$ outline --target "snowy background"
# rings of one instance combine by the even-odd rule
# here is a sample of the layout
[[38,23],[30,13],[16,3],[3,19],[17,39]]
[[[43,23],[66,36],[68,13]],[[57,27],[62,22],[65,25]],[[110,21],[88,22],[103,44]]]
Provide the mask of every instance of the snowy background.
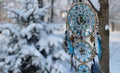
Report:
[[[28,72],[31,73],[35,72],[36,73],[57,73],[61,72],[62,73],[75,73],[71,71],[70,61],[70,57],[65,51],[63,48],[65,26],[65,23],[66,13],[72,2],[72,0],[54,0],[54,4],[53,8],[54,8],[53,22],[50,21],[51,17],[51,1],[49,0],[42,0],[44,1],[43,8],[39,8],[37,2],[37,0],[0,0],[0,73],[27,73],[31,68],[35,70]],[[109,0],[110,22],[110,73],[119,73],[120,71],[119,67],[120,65],[120,53],[119,55],[120,50],[119,46],[120,44],[120,17],[120,12],[119,14],[120,8],[120,0]],[[97,10],[99,10],[99,4],[97,3],[92,0],[95,5],[97,5]],[[44,20],[41,19],[41,16],[44,16]],[[30,3],[27,5],[25,4]]]
[[120,65],[120,32],[116,31],[115,32],[111,32],[110,37],[110,46],[109,44],[110,48],[110,72],[113,73],[119,73],[120,71],[119,67]]

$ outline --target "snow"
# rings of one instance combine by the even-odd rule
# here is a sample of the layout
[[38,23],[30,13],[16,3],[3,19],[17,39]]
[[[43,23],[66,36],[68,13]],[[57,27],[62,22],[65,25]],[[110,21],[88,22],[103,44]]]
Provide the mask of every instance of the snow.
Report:
[[6,30],[2,31],[2,34],[6,36],[10,36],[10,32],[7,28]]
[[50,31],[54,29],[54,30],[58,30],[62,28],[63,25],[59,24],[60,25],[56,25],[55,23],[54,23],[47,25],[46,30],[46,31]]
[[49,35],[47,38],[48,43],[49,41],[50,46],[56,45],[55,46],[57,47],[59,44],[60,43],[64,42],[63,41],[63,39],[61,37],[53,35]]
[[[21,50],[21,53],[26,54],[32,55],[37,57],[41,57],[40,53],[37,49],[36,50],[34,45],[24,45],[23,48],[25,48]],[[33,51],[34,51],[34,52],[33,53]]]
[[31,23],[28,27],[20,31],[20,32],[23,38],[24,37],[26,36],[28,40],[29,39],[32,37],[32,33],[36,31],[34,31],[35,28],[37,33],[38,32],[42,29],[43,29],[43,26],[39,24]]
[[3,0],[0,0],[1,3]]
[[[27,20],[28,17],[32,14],[33,14],[33,13],[35,10],[35,8],[33,8],[29,10],[26,12],[20,9],[8,7],[4,7],[4,9],[5,9],[16,14],[17,15],[21,18],[24,18],[22,19]],[[14,16],[13,15],[13,17],[14,17]]]
[[23,16],[24,12],[24,11],[16,8],[6,7],[3,8],[12,12],[21,17]]
[[119,49],[120,41],[120,32],[111,32],[110,35],[110,46],[109,44],[110,48],[110,73],[119,73],[120,71],[119,67],[120,65],[120,61],[119,63],[120,60],[119,55],[120,57],[119,51],[120,53],[120,47]]
[[[63,47],[64,35],[65,28],[63,28],[63,24],[65,27],[65,23],[49,23],[34,21],[34,22],[31,20],[39,20],[40,16],[46,15],[49,11],[51,7],[50,5],[47,5],[42,8],[38,8],[37,5],[34,5],[34,0],[16,0],[21,3],[20,4],[21,9],[17,8],[5,7],[6,10],[10,11],[10,15],[11,15],[16,18],[17,24],[22,24],[23,27],[17,26],[15,28],[14,24],[9,24],[9,23],[2,25],[0,25],[0,31],[2,31],[2,33],[0,35],[0,71],[3,70],[3,73],[10,73],[7,71],[12,70],[13,72],[14,73],[22,73],[21,70],[22,64],[26,63],[26,61],[25,60],[30,57],[31,57],[27,63],[26,68],[26,69],[31,65],[32,65],[40,69],[35,73],[75,73],[73,69],[71,69],[70,59],[70,55],[68,55],[68,53],[64,51]],[[119,47],[120,43],[119,36],[117,33],[112,33],[110,36],[110,65],[111,73],[118,73],[120,72],[118,68],[119,68],[119,58],[118,60],[119,52]],[[98,11],[100,10],[100,6],[98,0],[90,0]],[[63,6],[67,6],[67,4],[62,6],[62,10],[67,9],[67,8]],[[33,19],[29,20],[28,18],[33,16],[31,16],[32,14],[35,19]],[[27,9],[23,8],[25,7],[28,2],[29,4],[27,7]],[[28,24],[26,25],[25,26],[25,21],[28,21]],[[107,26],[104,28],[108,30],[109,27]],[[60,3],[59,2],[54,5],[58,5]],[[20,23],[17,21],[21,20],[21,22]],[[3,58],[6,61],[2,61]],[[61,1],[63,2],[65,1],[63,0]],[[64,2],[66,3],[68,2],[66,1]],[[60,8],[59,5],[58,8]],[[12,12],[13,14],[13,15],[11,14]],[[116,53],[113,52],[117,51],[116,52]]]
[[107,23],[105,26],[105,30],[109,30],[109,25]]
[[[21,5],[21,9],[20,8],[13,8],[14,7],[7,6],[3,8],[8,11],[8,15],[10,18],[14,19],[14,22],[20,22],[20,23],[23,23],[25,25],[25,23],[22,22],[25,22],[25,21],[28,22],[29,21],[29,23],[27,23],[27,26],[28,24],[35,21],[41,21],[39,20],[41,18],[41,16],[43,16],[46,15],[49,11],[51,6],[49,5],[44,6],[43,8],[40,8],[34,5],[34,0],[33,0],[33,2],[31,0],[28,0],[26,1],[26,0],[22,0],[22,1],[20,1],[18,0],[18,2],[20,2]],[[26,4],[27,3],[31,2],[31,4]],[[25,1],[26,3],[21,3]],[[25,7],[24,4],[26,4]],[[23,6],[22,5],[23,5]],[[32,5],[33,5],[33,6]]]
[[15,69],[19,66],[20,66],[22,61],[19,57],[16,62],[14,67]]
[[53,68],[51,73],[61,73],[59,72],[64,73],[74,73],[76,72],[72,71],[69,63],[65,61],[58,61],[56,62],[55,63],[55,64]]
[[[5,61],[2,61],[6,64],[3,67],[4,71],[2,71],[7,73],[8,70],[13,70],[14,73],[16,73],[22,71],[18,68],[22,65],[23,61],[27,59],[27,57],[31,56],[32,57],[31,64],[37,67],[41,67],[41,69],[45,72],[46,72],[45,70],[46,68],[50,71],[52,67],[56,65],[56,63],[54,63],[53,57],[61,61],[68,61],[70,58],[68,54],[62,49],[63,47],[62,48],[63,41],[63,37],[60,37],[64,35],[64,31],[65,30],[60,30],[64,28],[59,28],[56,23],[51,24],[41,23],[30,23],[27,27],[17,30],[15,25],[14,27],[13,24],[6,24],[0,25],[0,30],[2,31],[0,41],[0,59],[5,59]],[[66,72],[65,68],[63,72],[62,69],[63,65],[60,65],[58,68],[57,66],[58,72],[62,72],[66,73],[67,71]],[[45,53],[48,54],[47,57],[44,57],[44,54],[40,53],[44,50],[45,50]],[[55,29],[57,31],[62,31],[63,33],[61,34],[57,33],[54,33]],[[25,67],[29,67],[30,66],[29,64]],[[18,38],[14,37],[16,36],[20,38]],[[48,30],[45,29],[48,28]],[[62,27],[61,24],[60,26]],[[2,67],[2,62],[1,65]],[[52,50],[52,52],[50,51]],[[36,39],[38,40],[35,40]],[[30,40],[32,41],[29,41]],[[51,52],[51,55],[50,53]]]
[[[0,25],[0,31],[5,29],[9,30],[9,32],[8,31],[4,33],[7,33],[8,36],[10,33],[14,35],[14,38],[16,36],[16,37],[19,37],[20,34],[19,33],[17,29],[17,28],[14,27],[14,26],[12,26],[12,24],[7,23],[3,25]],[[9,32],[11,32],[9,33]]]
[[51,6],[52,5],[47,4],[49,5],[47,5],[42,8],[40,8],[36,7],[36,9],[34,13],[34,14],[41,15],[45,15],[49,10]]
[[90,0],[95,8],[99,11],[100,11],[100,5],[99,0]]
[[46,63],[46,67],[49,71],[50,70],[53,63],[52,59],[52,55],[50,55],[46,58],[45,63]]
[[24,13],[24,15],[22,17],[25,19],[23,20],[27,20],[27,18],[31,16],[31,13],[32,15],[35,10],[35,8],[33,8]]
[[70,59],[70,56],[68,55],[69,54],[64,51],[64,50],[61,50],[57,51],[54,55],[54,57],[58,58],[56,57],[58,57],[62,59],[64,61]]

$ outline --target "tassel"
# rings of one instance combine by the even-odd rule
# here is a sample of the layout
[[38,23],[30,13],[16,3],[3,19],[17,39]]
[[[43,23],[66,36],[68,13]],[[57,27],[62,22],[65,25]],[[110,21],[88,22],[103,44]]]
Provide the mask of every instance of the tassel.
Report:
[[102,52],[101,45],[101,41],[99,33],[97,33],[97,40],[98,46],[97,44],[98,50],[98,55],[99,61],[102,57]]
[[67,32],[66,30],[65,35],[66,33],[65,38],[68,49],[69,53],[71,54],[75,53],[74,52],[73,48],[72,43],[70,40],[68,34],[68,30]]
[[93,58],[93,62],[94,62],[91,67],[91,73],[101,73],[101,69],[99,64],[96,62],[95,61]]
[[73,66],[74,66],[73,61],[72,57],[73,59],[73,55],[71,55],[71,70]]

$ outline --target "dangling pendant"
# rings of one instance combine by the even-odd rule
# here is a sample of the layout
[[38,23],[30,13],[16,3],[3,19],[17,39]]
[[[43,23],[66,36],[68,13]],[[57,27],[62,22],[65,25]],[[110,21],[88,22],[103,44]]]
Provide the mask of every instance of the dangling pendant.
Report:
[[93,58],[93,63],[91,67],[91,73],[101,73],[101,69],[99,64],[96,62],[95,61]]

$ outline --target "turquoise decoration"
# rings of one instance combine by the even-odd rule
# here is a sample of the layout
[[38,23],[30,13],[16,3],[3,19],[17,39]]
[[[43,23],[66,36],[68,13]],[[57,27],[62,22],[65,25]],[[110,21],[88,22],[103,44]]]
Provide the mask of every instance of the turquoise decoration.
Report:
[[94,53],[90,45],[90,44],[85,41],[77,40],[79,41],[76,41],[73,47],[74,49],[74,55],[76,58],[76,59],[82,63],[86,63],[92,60],[94,56]]
[[[94,61],[93,66],[90,71],[89,65],[90,67],[90,65],[89,61],[90,63],[95,57],[97,51],[99,59],[101,59],[102,52],[101,49],[101,42],[100,37],[95,37],[96,31],[99,31],[97,30],[99,23],[98,25],[99,20],[98,22],[98,16],[96,12],[89,3],[85,2],[79,2],[74,4],[73,4],[69,11],[68,12],[67,18],[66,27],[67,30],[65,34],[66,34],[65,38],[67,47],[69,52],[71,55],[71,64],[75,69],[77,73],[91,73],[91,70],[93,70],[92,73],[96,73],[98,72],[93,72],[95,68],[93,68],[98,66],[99,65],[95,62]],[[78,66],[79,62],[81,64]],[[77,70],[76,67],[78,67],[78,68]],[[97,41],[94,40],[97,39]],[[88,63],[88,67],[87,65]],[[100,50],[97,50],[98,49]]]
[[68,50],[70,54],[73,54],[74,52],[73,48],[72,43],[68,35],[68,31],[66,31],[65,34],[66,34],[65,39],[67,43]]
[[83,64],[79,66],[78,69],[78,73],[91,73],[91,72],[88,66]]
[[86,37],[90,36],[90,34],[92,34],[95,29],[95,27],[94,27],[97,21],[96,18],[97,16],[94,10],[91,6],[86,3],[77,3],[73,5],[70,9],[67,16],[67,22],[68,26],[73,33],[75,33],[79,38],[80,35]]
[[98,55],[99,61],[102,57],[102,53],[101,44],[100,36],[97,32],[97,37],[98,49]]

